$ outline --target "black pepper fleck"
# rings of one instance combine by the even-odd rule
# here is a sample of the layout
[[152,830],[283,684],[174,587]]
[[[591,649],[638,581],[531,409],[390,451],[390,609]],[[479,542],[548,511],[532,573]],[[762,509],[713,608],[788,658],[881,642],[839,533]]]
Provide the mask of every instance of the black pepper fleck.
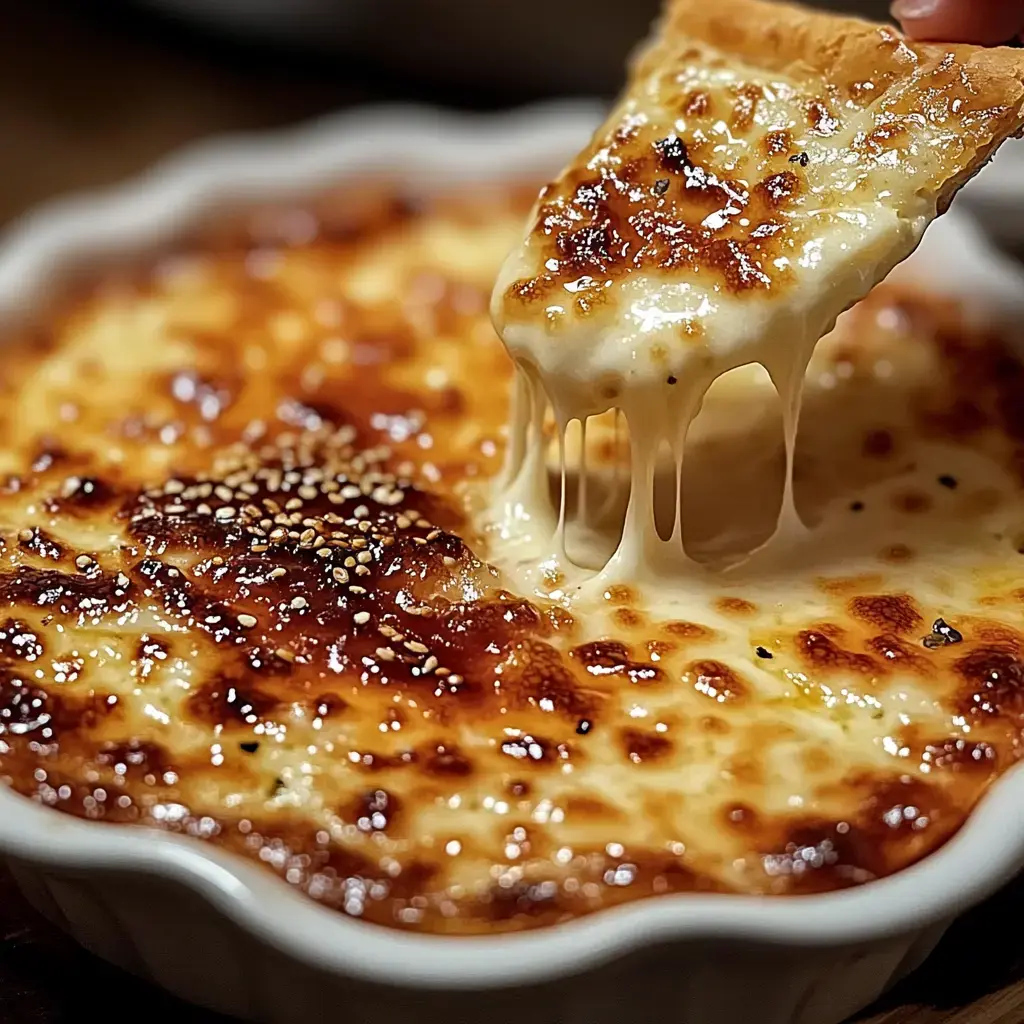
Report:
[[250,741],[248,742],[241,742],[239,746],[241,750],[247,753],[255,753],[259,748],[259,742],[255,741]]
[[932,625],[932,633],[922,638],[922,643],[926,648],[933,649],[962,642],[964,636],[960,632],[946,623],[944,619],[938,617]]
[[762,646],[756,646],[755,652],[759,658],[766,659],[773,659],[773,654],[764,647]]
[[854,501],[849,506],[850,510],[854,512],[861,512],[864,508],[864,503],[861,501]]
[[683,172],[690,164],[686,144],[677,136],[671,136],[654,142],[654,147],[660,158],[663,166],[667,169],[679,173]]
[[667,382],[669,385],[673,385],[677,383],[677,379],[673,374],[667,377]]
[[664,195],[667,191],[670,184],[670,180],[666,178],[658,179],[654,182],[653,190],[656,195]]
[[938,477],[938,482],[940,485],[949,489],[955,489],[958,485],[957,479],[953,476],[944,474]]
[[591,721],[583,719],[577,724],[576,733],[580,735],[586,735],[591,730],[592,726]]
[[789,157],[788,159],[790,163],[799,163],[803,168],[809,165],[809,155],[805,152],[800,152]]

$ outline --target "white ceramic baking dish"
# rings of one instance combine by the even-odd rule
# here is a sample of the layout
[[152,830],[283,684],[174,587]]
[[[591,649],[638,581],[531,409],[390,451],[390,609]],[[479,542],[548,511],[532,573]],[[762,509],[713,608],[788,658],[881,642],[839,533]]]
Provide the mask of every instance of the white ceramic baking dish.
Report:
[[[526,934],[460,939],[404,934],[370,926],[317,906],[254,865],[195,841],[139,829],[85,822],[58,814],[0,789],[0,849],[32,903],[96,953],[210,1008],[269,1024],[472,1022],[556,1024],[834,1024],[867,1003],[925,958],[955,916],[990,894],[1024,866],[1024,773],[1015,772],[999,784],[953,841],[933,856],[896,876],[853,890],[819,896],[775,899],[698,895],[657,897],[554,928]],[[410,108],[363,111],[276,135],[204,144],[129,184],[98,195],[63,201],[23,220],[0,247],[0,318],[10,318],[40,307],[64,273],[108,257],[141,252],[214,212],[256,200],[301,194],[370,170],[414,175],[418,186],[546,172],[582,143],[600,112],[594,105],[552,105],[493,117],[466,117]],[[1019,313],[1024,301],[1024,283],[1015,268],[995,254],[971,222],[955,210],[937,223],[907,268],[944,293],[963,293],[989,311]]]

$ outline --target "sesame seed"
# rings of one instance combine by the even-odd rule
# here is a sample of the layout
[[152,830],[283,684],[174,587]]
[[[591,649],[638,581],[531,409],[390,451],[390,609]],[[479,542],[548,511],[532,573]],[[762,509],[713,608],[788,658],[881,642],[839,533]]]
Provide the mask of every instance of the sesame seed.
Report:
[[359,625],[363,625],[369,622],[371,617],[369,612],[361,611],[356,613],[353,617],[354,622]]
[[237,616],[237,620],[240,625],[245,628],[251,628],[257,625],[257,619],[252,615],[243,613]]
[[429,652],[429,648],[421,642],[413,640],[411,641],[406,641],[404,645],[407,649],[414,653],[422,654],[426,654]]
[[308,605],[308,601],[303,596],[296,596],[291,600],[290,605],[291,609],[296,610],[300,610],[306,608]]
[[438,660],[435,655],[430,655],[424,662],[421,668],[421,673],[428,674],[438,667]]
[[94,564],[94,560],[89,555],[81,554],[75,560],[75,564],[78,569],[83,570],[87,569]]
[[277,579],[286,575],[287,570],[282,567],[276,567],[268,573],[268,579]]
[[366,565],[362,564],[358,564],[355,568],[356,575],[365,576],[370,574],[370,569]]
[[349,583],[349,574],[345,568],[337,566],[332,569],[332,575],[335,581],[341,584]]
[[215,513],[215,519],[222,521],[227,521],[233,519],[237,513],[233,506],[223,506],[225,507],[218,508]]
[[275,650],[275,655],[281,659],[288,662],[295,662],[295,655],[291,650],[282,647]]
[[380,659],[386,661],[393,661],[396,656],[394,651],[389,648],[382,647],[378,647],[375,652]]
[[29,528],[24,528],[19,531],[18,537],[21,542],[26,543],[31,541],[34,536],[34,531]]
[[359,552],[356,558],[359,563],[364,564],[370,563],[372,560],[372,553],[366,550],[364,550]]

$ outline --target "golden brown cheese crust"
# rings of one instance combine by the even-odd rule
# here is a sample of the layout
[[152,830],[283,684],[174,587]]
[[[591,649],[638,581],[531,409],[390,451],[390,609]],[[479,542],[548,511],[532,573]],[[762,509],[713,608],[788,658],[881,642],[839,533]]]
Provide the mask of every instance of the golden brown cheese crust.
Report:
[[[754,593],[725,591],[700,621],[659,621],[628,587],[607,591],[608,630],[504,590],[465,514],[461,484],[490,477],[501,461],[509,364],[487,321],[486,292],[527,203],[512,190],[419,207],[384,196],[358,216],[283,209],[122,277],[106,276],[30,335],[7,341],[0,414],[4,474],[0,495],[0,777],[20,792],[59,810],[99,821],[153,825],[238,850],[326,905],[383,925],[460,933],[540,926],[645,896],[690,890],[789,893],[831,890],[891,873],[942,845],[992,781],[1016,761],[1024,715],[1024,651],[1018,582],[984,571],[953,609],[886,583],[888,552],[853,579],[838,565],[817,567],[820,611],[781,618]],[[881,291],[824,350],[822,367],[842,384],[808,394],[808,431],[827,445],[804,453],[807,473],[823,455],[844,460],[843,488],[906,475],[903,454],[918,436],[990,449],[1019,485],[1024,376],[998,337],[964,332],[956,310]],[[929,503],[959,509],[965,523],[995,500],[971,479],[902,490],[898,519],[914,526]],[[928,373],[886,385],[878,402],[871,367],[890,350],[938,360]],[[963,635],[958,643],[930,630],[941,614]],[[916,689],[927,693],[927,712],[904,703]]]
[[[827,228],[820,211],[888,204],[906,208],[904,192],[927,199],[940,212],[1005,138],[1019,132],[1024,122],[1024,59],[1019,50],[909,42],[891,27],[761,0],[727,0],[724,4],[671,0],[652,40],[636,55],[627,90],[590,145],[557,180],[545,188],[531,217],[524,275],[509,284],[497,313],[502,323],[543,307],[556,327],[566,306],[581,317],[614,301],[617,284],[640,273],[732,294],[753,295],[786,288],[802,255]],[[700,334],[699,324],[687,319],[685,329]]]

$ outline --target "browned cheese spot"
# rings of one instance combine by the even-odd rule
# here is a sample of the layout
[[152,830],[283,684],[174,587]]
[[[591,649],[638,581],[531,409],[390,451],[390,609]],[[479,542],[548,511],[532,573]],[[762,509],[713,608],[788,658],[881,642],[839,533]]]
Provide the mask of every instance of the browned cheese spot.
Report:
[[848,608],[851,615],[864,623],[902,635],[908,634],[920,629],[924,621],[913,600],[908,594],[880,594],[854,597],[849,603]]
[[715,631],[709,627],[696,623],[684,621],[671,621],[663,624],[662,629],[674,639],[685,641],[709,641],[715,638]]
[[613,612],[612,619],[616,626],[626,630],[633,630],[642,626],[646,620],[645,616],[639,612],[629,608],[618,608]]
[[920,514],[928,511],[934,505],[931,496],[918,491],[906,491],[895,496],[893,501],[895,509],[910,514]]
[[727,596],[716,599],[713,606],[723,614],[738,617],[746,617],[757,613],[757,605],[743,598]]
[[698,692],[720,704],[736,702],[747,696],[748,686],[741,676],[722,662],[710,659],[693,662],[686,669],[694,687]]
[[871,676],[884,674],[886,670],[884,664],[865,654],[847,650],[840,646],[821,631],[809,630],[798,633],[796,640],[797,651],[805,663],[816,670],[826,672],[848,672]]
[[659,667],[650,663],[632,660],[628,646],[618,641],[603,640],[579,646],[572,650],[571,656],[580,663],[588,674],[596,679],[607,677],[620,677],[635,685],[651,685],[664,681],[664,673]]
[[1015,723],[1024,720],[1024,666],[1018,650],[1005,646],[979,646],[955,662],[953,667],[962,680],[957,708],[965,715],[1005,716]]
[[770,158],[779,155],[785,155],[789,153],[793,143],[791,133],[784,129],[778,129],[766,133],[761,142],[763,152],[765,156]]
[[871,458],[882,459],[890,457],[894,453],[895,443],[890,431],[883,429],[875,429],[866,433],[863,440],[862,450],[864,455]]
[[622,744],[627,758],[635,764],[658,761],[665,758],[672,752],[673,744],[669,738],[654,732],[631,729],[624,729],[621,734]]
[[880,554],[880,558],[884,561],[892,563],[903,563],[914,559],[914,551],[908,546],[904,544],[898,543],[885,547]]

